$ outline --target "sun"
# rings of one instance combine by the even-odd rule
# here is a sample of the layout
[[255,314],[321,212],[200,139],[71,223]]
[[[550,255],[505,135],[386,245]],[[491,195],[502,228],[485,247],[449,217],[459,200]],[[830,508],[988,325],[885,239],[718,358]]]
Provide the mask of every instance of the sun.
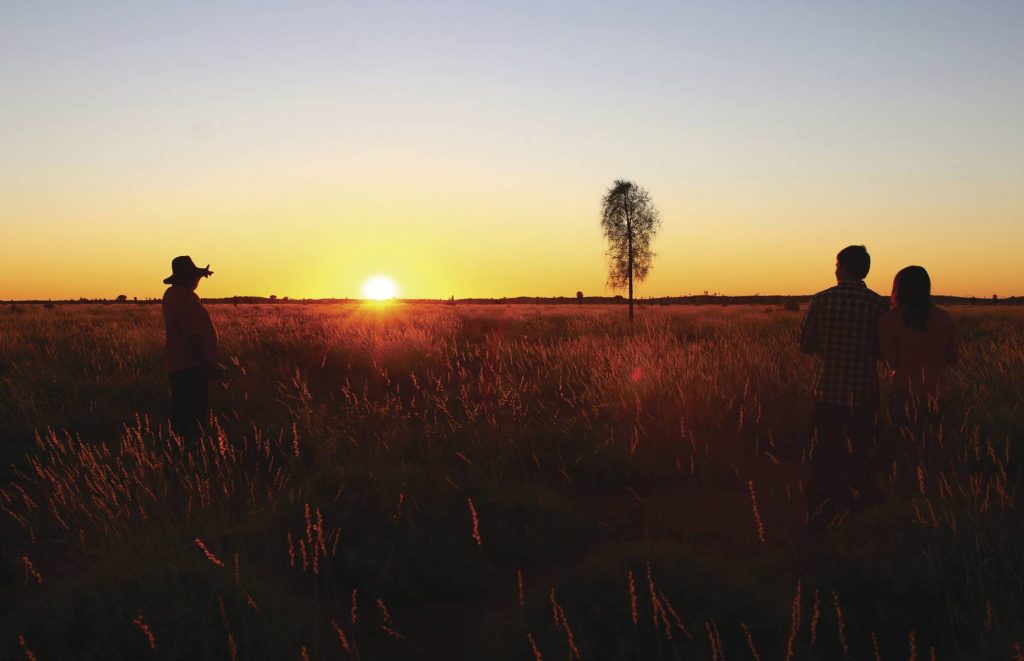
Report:
[[371,300],[382,301],[395,298],[397,291],[397,287],[393,280],[383,275],[379,275],[371,278],[363,285],[363,298]]

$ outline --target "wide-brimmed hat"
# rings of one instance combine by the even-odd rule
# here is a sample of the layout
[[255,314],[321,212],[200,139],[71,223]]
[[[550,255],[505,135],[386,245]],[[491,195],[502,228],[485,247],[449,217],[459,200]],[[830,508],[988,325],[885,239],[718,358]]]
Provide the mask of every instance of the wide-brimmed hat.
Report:
[[177,256],[172,261],[172,275],[162,280],[166,284],[175,284],[187,282],[197,277],[208,277],[214,273],[209,268],[209,264],[203,268],[197,267],[190,256]]

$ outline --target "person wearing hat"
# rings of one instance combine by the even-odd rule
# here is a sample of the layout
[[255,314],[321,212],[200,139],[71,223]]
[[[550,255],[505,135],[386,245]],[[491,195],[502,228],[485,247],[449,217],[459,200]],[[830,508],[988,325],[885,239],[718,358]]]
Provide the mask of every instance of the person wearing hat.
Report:
[[209,380],[221,371],[218,361],[218,339],[216,330],[208,313],[195,292],[201,279],[212,275],[208,265],[204,268],[197,267],[189,256],[180,256],[172,259],[172,275],[162,281],[171,286],[163,293],[162,306],[166,332],[165,359],[171,386],[171,423],[177,434],[194,437],[207,417],[209,408]]

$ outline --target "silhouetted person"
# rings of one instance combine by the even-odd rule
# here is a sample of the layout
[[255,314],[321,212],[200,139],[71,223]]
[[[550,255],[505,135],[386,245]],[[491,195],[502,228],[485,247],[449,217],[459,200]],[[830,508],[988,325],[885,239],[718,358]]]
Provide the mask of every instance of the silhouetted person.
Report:
[[897,273],[894,279],[891,297],[892,309],[880,318],[880,341],[881,355],[889,368],[893,379],[892,390],[894,394],[937,397],[943,389],[947,367],[957,363],[959,351],[958,339],[952,315],[944,309],[932,304],[930,276],[922,266],[908,266]]
[[199,427],[207,418],[209,407],[209,379],[219,373],[217,333],[209,315],[195,292],[201,278],[212,275],[208,265],[204,268],[197,267],[189,256],[180,256],[172,259],[172,274],[163,283],[172,285],[164,292],[162,306],[166,332],[165,358],[170,380],[172,397],[171,421],[176,433],[193,438],[198,434]]
[[[959,352],[958,339],[953,319],[950,313],[932,303],[930,277],[922,266],[908,266],[897,273],[894,279],[891,297],[893,309],[880,317],[879,328],[881,355],[888,367],[892,378],[889,411],[895,433],[889,441],[898,447],[887,448],[892,459],[897,461],[898,478],[909,478],[916,469],[916,464],[923,459],[923,451],[929,441],[930,423],[940,415],[939,398],[944,389],[947,367],[957,362]],[[900,479],[905,487],[908,483],[907,479]]]
[[879,318],[888,308],[887,300],[867,288],[863,280],[870,270],[870,256],[864,246],[849,246],[837,254],[835,276],[839,284],[814,295],[801,325],[799,341],[801,351],[818,357],[815,385],[814,423],[816,442],[812,446],[810,457],[810,475],[805,491],[808,510],[808,526],[813,530],[822,530],[837,516],[845,512],[866,497],[868,486],[868,447],[873,440],[879,397],[876,365],[879,352],[878,330]]

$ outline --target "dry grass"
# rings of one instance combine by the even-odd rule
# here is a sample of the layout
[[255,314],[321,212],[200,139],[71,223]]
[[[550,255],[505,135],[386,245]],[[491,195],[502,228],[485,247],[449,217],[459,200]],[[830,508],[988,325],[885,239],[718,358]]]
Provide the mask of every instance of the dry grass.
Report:
[[[200,442],[187,444],[166,430],[159,311],[154,307],[116,306],[0,309],[0,423],[6,459],[0,501],[6,582],[0,655],[47,658],[452,658],[780,658],[901,657],[937,653],[940,658],[1007,658],[1022,639],[1024,567],[1021,518],[1016,507],[1024,432],[1024,313],[1001,309],[956,309],[965,341],[962,365],[954,372],[945,406],[921,435],[884,434],[876,465],[884,500],[816,540],[804,533],[801,465],[807,444],[812,369],[792,344],[798,313],[760,308],[641,308],[632,335],[621,308],[493,306],[381,307],[213,306],[229,376],[213,395],[218,411]],[[890,463],[898,443],[914,461]],[[818,594],[832,595],[834,609],[820,608]]]

